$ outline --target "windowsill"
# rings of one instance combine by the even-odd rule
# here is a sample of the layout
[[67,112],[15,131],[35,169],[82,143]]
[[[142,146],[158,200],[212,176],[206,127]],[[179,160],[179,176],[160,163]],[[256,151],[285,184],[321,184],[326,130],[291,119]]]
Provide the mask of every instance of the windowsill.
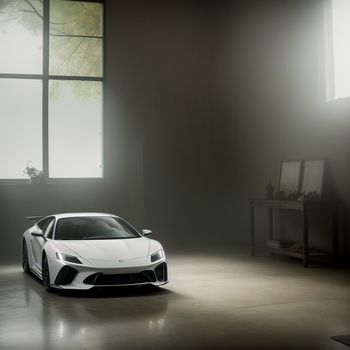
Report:
[[50,178],[38,183],[30,183],[30,179],[0,179],[0,186],[31,186],[38,187],[36,186],[55,185],[74,185],[89,184],[87,185],[94,184],[99,184],[106,180],[102,177],[98,178]]
[[29,185],[29,179],[0,179],[0,186],[3,185]]
[[102,183],[104,180],[104,178],[102,177],[94,178],[50,178],[45,181],[44,182],[43,184],[51,185],[64,184],[85,184],[98,183]]

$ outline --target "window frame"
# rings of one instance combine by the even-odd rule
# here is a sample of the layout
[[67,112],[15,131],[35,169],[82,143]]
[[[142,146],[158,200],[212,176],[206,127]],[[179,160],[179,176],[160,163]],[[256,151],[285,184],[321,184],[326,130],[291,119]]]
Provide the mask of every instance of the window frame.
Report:
[[324,47],[325,79],[325,96],[326,102],[330,102],[335,101],[335,85],[334,68],[334,64],[333,30],[332,0],[324,0],[324,38],[325,42]]
[[[98,3],[102,4],[102,63],[101,77],[81,76],[55,75],[50,75],[49,70],[50,40],[50,0],[43,0],[43,50],[42,73],[38,74],[14,73],[0,73],[0,79],[29,79],[40,80],[42,83],[42,163],[43,179],[42,183],[49,184],[60,184],[89,182],[101,182],[104,177],[104,123],[105,89],[106,35],[106,4],[105,0],[66,0],[73,2],[79,2]],[[101,82],[102,86],[102,96],[101,103],[102,113],[101,128],[102,132],[101,137],[101,177],[77,177],[57,178],[49,177],[49,82],[54,80],[87,81]],[[0,178],[0,185],[23,185],[30,184],[30,179],[26,178],[21,179],[7,178]]]
[[323,22],[324,46],[324,53],[325,91],[324,90],[325,98],[326,103],[335,103],[338,101],[345,100],[350,98],[350,94],[345,96],[339,96],[336,90],[337,84],[335,71],[336,71],[335,53],[334,40],[335,35],[334,32],[334,23],[333,4],[333,0],[323,0],[324,21]]

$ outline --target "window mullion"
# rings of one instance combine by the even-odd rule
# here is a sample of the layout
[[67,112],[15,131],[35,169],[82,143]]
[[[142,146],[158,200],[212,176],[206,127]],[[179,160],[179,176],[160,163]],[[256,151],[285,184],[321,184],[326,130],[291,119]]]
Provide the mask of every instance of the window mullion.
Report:
[[46,179],[49,177],[48,170],[49,161],[48,156],[49,152],[48,151],[49,144],[48,139],[48,112],[49,108],[48,104],[49,98],[49,58],[50,26],[50,0],[44,0],[43,3],[43,78],[42,101],[43,105],[42,122],[42,129],[43,151],[43,172]]

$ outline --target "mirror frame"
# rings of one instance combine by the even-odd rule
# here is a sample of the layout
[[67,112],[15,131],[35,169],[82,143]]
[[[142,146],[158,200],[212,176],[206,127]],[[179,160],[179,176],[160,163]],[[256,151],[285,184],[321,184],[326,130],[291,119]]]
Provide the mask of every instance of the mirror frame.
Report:
[[153,232],[151,230],[147,229],[143,229],[142,231],[142,235],[145,236],[151,235]]
[[46,239],[44,235],[40,229],[35,228],[34,231],[31,232],[31,235],[35,237],[42,237],[45,241]]

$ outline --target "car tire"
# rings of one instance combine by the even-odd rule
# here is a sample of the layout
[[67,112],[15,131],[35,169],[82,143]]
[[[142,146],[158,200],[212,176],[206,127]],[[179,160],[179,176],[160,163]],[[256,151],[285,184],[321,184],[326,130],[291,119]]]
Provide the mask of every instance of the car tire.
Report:
[[49,293],[52,289],[50,282],[50,276],[48,263],[46,255],[43,255],[42,262],[42,281],[45,288]]
[[22,249],[22,267],[24,272],[28,274],[30,273],[30,269],[29,265],[28,254],[27,248],[25,240],[23,240]]

